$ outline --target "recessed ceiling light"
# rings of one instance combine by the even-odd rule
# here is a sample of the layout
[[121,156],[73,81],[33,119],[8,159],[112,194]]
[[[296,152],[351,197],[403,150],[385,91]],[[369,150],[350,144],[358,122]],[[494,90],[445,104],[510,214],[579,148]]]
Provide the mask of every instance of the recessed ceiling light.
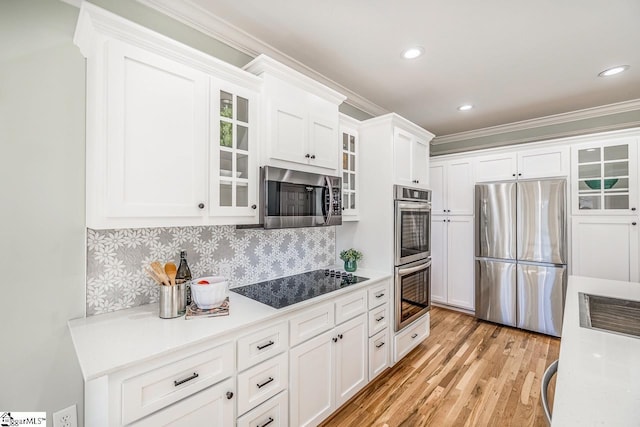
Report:
[[598,76],[602,77],[606,77],[615,75],[625,71],[629,69],[631,67],[627,65],[620,65],[622,66],[618,66],[610,68],[599,73]]
[[473,105],[469,104],[465,104],[460,106],[457,108],[459,111],[467,111],[473,108]]
[[405,49],[402,53],[402,57],[406,59],[414,59],[420,56],[424,53],[424,48],[420,47],[412,47]]

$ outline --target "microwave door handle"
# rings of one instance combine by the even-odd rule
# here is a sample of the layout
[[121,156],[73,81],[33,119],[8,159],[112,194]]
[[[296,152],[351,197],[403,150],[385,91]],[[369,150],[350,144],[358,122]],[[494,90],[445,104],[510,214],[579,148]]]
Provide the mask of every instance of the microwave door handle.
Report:
[[332,217],[333,195],[333,191],[330,179],[329,177],[325,176],[326,185],[328,188],[329,195],[329,199],[327,209],[327,213],[325,217],[325,225],[329,225],[330,221]]

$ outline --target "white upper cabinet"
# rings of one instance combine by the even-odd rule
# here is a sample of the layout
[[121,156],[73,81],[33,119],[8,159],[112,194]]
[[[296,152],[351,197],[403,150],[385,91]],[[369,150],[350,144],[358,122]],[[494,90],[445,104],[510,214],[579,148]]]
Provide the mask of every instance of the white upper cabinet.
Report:
[[483,182],[522,179],[532,179],[567,176],[569,172],[569,150],[567,146],[553,147],[525,150],[512,151],[481,156],[475,159],[475,182]]
[[486,155],[475,158],[475,178],[476,182],[483,182],[507,180],[515,179],[517,176],[517,155],[513,152],[505,153]]
[[573,214],[593,214],[622,215],[636,214],[638,206],[638,138],[631,137],[586,143],[572,147],[572,166],[571,179]]
[[142,227],[256,223],[258,212],[251,207],[257,204],[257,146],[260,79],[235,67],[85,2],[81,9],[74,41],[87,59],[87,227],[94,228]]
[[108,43],[107,72],[108,87],[105,147],[106,162],[94,165],[103,169],[106,200],[100,200],[95,203],[104,202],[103,213],[106,218],[201,217],[200,203],[206,203],[206,160],[207,128],[206,123],[208,79],[204,73],[142,49],[112,40]]
[[474,186],[473,173],[473,162],[469,159],[457,159],[459,160],[440,161],[442,162],[432,161],[430,168],[430,186],[432,190],[432,215],[473,215]]
[[210,191],[211,215],[237,217],[243,216],[256,217],[258,200],[257,187],[257,98],[256,93],[233,84],[213,81],[211,92],[211,105],[210,144],[211,150],[210,163],[211,179],[209,187]]
[[360,143],[358,130],[360,122],[341,113],[340,117],[341,167],[341,173],[343,189],[342,193],[343,213],[343,221],[357,220],[359,213],[359,201],[361,189],[359,179],[359,157]]
[[565,146],[552,147],[519,151],[517,156],[518,166],[518,179],[528,179],[554,177],[561,177],[569,175],[569,149],[566,145]]
[[428,167],[429,149],[429,141],[400,128],[396,127],[394,130],[394,172],[396,184],[417,187],[427,187],[429,183],[429,171]]
[[263,113],[264,117],[263,132],[266,137],[265,146],[261,153],[261,163],[279,167],[337,175],[340,170],[339,112],[338,107],[346,98],[342,95],[288,67],[283,65],[264,55],[261,55],[245,66],[246,70],[263,78]]

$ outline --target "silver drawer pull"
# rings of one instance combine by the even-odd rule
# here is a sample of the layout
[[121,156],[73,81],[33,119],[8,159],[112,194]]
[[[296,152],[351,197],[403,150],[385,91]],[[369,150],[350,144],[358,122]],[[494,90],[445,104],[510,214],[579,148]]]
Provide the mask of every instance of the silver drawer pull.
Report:
[[376,348],[380,348],[385,345],[385,342],[382,342],[378,344],[377,343]]
[[255,426],[257,427],[265,427],[272,423],[275,420],[271,417],[269,417],[267,421],[264,424],[260,425]]
[[410,337],[413,339],[414,339],[419,336],[418,335],[417,333],[414,334]]
[[176,387],[187,382],[199,377],[199,374],[194,372],[193,375],[181,380],[174,380],[174,386]]
[[378,318],[377,317],[376,322],[378,322],[382,321],[382,320],[386,317],[382,316]]
[[274,381],[274,379],[273,377],[269,377],[268,380],[260,384],[257,384],[257,387],[260,388],[264,387],[265,386],[273,381]]
[[262,345],[258,345],[257,348],[259,350],[263,350],[263,349],[275,344],[275,342],[271,340],[266,344]]
[[375,296],[376,298],[380,298],[384,296],[385,295],[384,291],[383,293],[381,293]]

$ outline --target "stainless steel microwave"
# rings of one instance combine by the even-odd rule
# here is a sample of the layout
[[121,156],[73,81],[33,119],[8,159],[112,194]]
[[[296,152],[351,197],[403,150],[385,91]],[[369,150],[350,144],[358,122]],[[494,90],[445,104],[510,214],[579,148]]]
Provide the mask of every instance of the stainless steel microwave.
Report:
[[269,229],[342,225],[342,183],[340,177],[316,174],[268,166],[260,167],[261,184],[260,189],[260,215],[264,228]]

